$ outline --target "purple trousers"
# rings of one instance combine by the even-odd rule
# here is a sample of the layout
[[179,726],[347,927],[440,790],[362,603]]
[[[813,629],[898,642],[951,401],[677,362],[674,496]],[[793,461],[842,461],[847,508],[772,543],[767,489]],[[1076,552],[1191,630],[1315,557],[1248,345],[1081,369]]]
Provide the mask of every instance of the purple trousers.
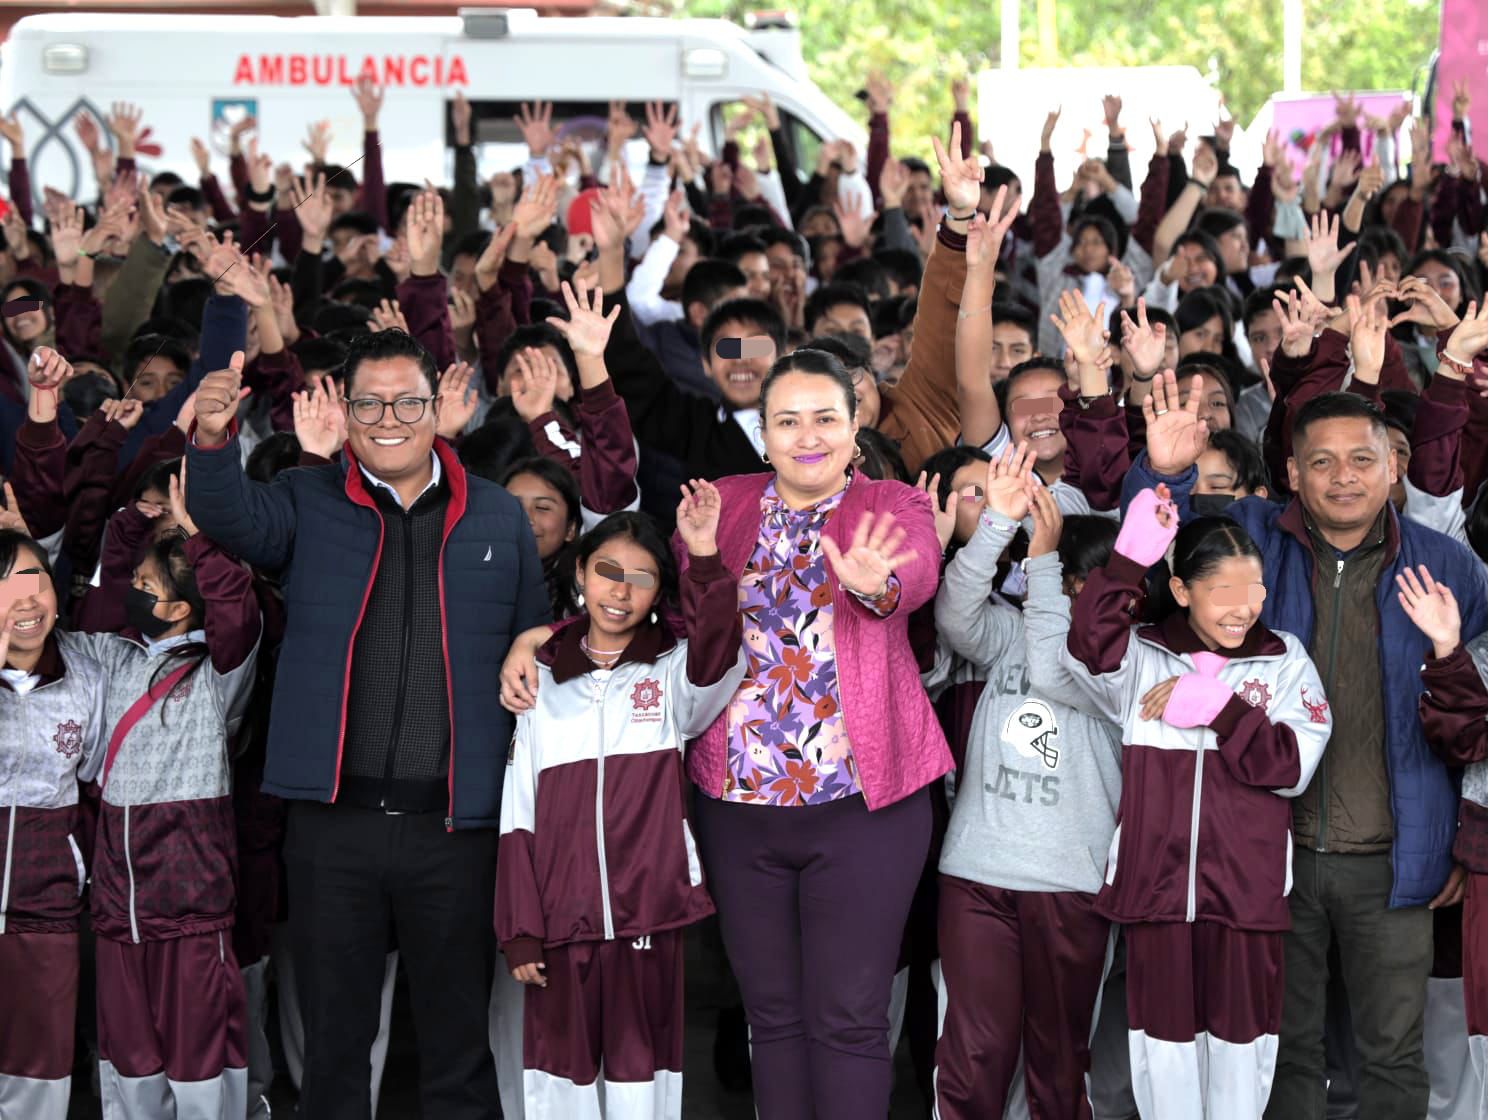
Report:
[[870,814],[861,796],[820,805],[788,808],[730,803],[699,796],[694,810],[698,841],[730,961],[738,981],[749,1021],[755,1105],[762,1120],[860,1120],[888,1115],[891,1086],[888,1008],[904,925],[930,843],[931,807],[925,789]]

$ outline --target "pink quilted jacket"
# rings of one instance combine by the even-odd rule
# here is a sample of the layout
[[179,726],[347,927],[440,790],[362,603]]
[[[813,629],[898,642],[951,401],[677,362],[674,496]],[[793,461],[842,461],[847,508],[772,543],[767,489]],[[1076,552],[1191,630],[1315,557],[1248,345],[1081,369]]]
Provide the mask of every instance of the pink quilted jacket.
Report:
[[[841,503],[823,530],[845,550],[859,519],[867,513],[891,512],[908,535],[902,548],[915,551],[915,559],[895,571],[902,585],[899,607],[889,618],[880,619],[840,587],[828,564],[834,607],[834,630],[843,716],[869,810],[897,802],[948,772],[953,765],[949,749],[921,682],[907,632],[910,613],[933,597],[938,585],[940,552],[927,495],[901,483],[872,481],[856,473]],[[723,499],[718,542],[722,560],[730,572],[741,572],[752,554],[760,532],[760,502],[772,474],[730,476],[715,481]],[[721,798],[726,776],[727,708],[688,750],[687,767],[690,778],[708,797]],[[686,571],[687,551],[674,539],[679,566]]]

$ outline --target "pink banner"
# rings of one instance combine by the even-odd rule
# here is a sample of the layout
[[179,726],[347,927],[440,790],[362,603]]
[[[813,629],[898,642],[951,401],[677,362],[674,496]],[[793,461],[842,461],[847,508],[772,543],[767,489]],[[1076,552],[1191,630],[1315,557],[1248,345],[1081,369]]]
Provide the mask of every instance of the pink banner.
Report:
[[[1306,97],[1277,99],[1272,102],[1273,119],[1271,127],[1279,132],[1297,175],[1301,176],[1311,150],[1323,128],[1333,123],[1336,117],[1336,103],[1331,93]],[[1404,93],[1356,94],[1355,99],[1361,108],[1362,115],[1385,119],[1402,101]],[[1366,161],[1372,153],[1375,142],[1375,136],[1366,129],[1361,131],[1360,146]],[[1336,157],[1342,149],[1340,137],[1335,134],[1330,141],[1331,157]]]
[[1440,52],[1437,67],[1435,91],[1435,126],[1433,138],[1433,159],[1438,162],[1446,161],[1446,148],[1450,135],[1454,83],[1463,79],[1467,81],[1472,103],[1469,115],[1475,148],[1481,153],[1488,138],[1488,6],[1481,0],[1444,0],[1442,8]]

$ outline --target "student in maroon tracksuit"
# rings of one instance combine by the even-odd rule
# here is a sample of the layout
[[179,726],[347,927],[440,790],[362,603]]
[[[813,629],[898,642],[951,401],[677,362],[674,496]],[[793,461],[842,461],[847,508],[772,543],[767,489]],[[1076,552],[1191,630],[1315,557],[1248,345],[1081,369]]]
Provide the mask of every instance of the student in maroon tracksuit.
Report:
[[[1265,1108],[1275,1070],[1283,988],[1282,934],[1291,925],[1286,898],[1291,886],[1290,799],[1307,787],[1328,739],[1332,721],[1317,671],[1298,638],[1269,630],[1259,619],[1266,592],[1259,549],[1240,525],[1226,517],[1201,517],[1178,531],[1178,512],[1161,487],[1142,491],[1131,504],[1110,561],[1092,573],[1076,602],[1063,661],[1082,696],[1071,700],[1121,725],[1124,746],[1122,801],[1095,910],[1126,928],[1129,1036],[1134,1094],[1144,1120],[1254,1120]],[[1129,611],[1149,569],[1173,544],[1171,576],[1166,589],[1178,606],[1154,625],[1132,627]]]
[[695,482],[677,510],[678,529],[691,563],[680,593],[686,637],[679,640],[654,609],[677,594],[676,564],[665,541],[645,514],[619,513],[604,520],[580,542],[577,559],[578,598],[588,613],[553,635],[539,651],[537,704],[519,717],[506,771],[497,872],[496,931],[513,976],[528,985],[524,1019],[524,1094],[528,1115],[647,1120],[681,1116],[683,928],[713,912],[687,816],[682,750],[722,712],[745,673],[735,579],[720,561],[715,536],[722,502],[711,483]]
[[[110,733],[98,780],[101,798],[92,881],[91,911],[96,941],[100,1070],[104,1114],[134,1120],[240,1120],[248,1109],[243,981],[233,949],[236,849],[229,750],[253,683],[262,619],[249,571],[199,533],[186,512],[181,482],[170,480],[170,507],[180,532],[145,547],[127,587],[106,578],[101,588],[116,617],[107,621],[120,632],[83,635],[85,648],[103,664],[109,680],[105,714]],[[106,574],[119,570],[108,554],[134,555],[149,534],[149,521],[131,505],[112,519],[104,566]]]

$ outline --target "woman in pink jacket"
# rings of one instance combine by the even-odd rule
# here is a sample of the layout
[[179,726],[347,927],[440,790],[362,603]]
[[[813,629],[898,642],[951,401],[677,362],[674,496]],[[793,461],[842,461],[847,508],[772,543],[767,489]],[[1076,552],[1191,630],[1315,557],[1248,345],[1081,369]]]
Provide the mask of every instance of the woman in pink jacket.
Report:
[[748,670],[729,707],[690,748],[687,771],[700,791],[695,811],[699,843],[750,1026],[754,1092],[758,1115],[776,1120],[885,1116],[890,1092],[888,1001],[905,919],[928,848],[932,820],[926,787],[951,767],[949,751],[920,681],[906,631],[910,612],[933,597],[938,581],[939,549],[927,496],[901,483],[871,481],[853,469],[857,425],[851,378],[833,356],[807,348],[780,360],[763,381],[760,402],[764,457],[775,473],[719,479],[723,508],[717,545],[727,568],[742,572],[738,589]]
[[[700,793],[694,809],[698,843],[749,1021],[755,1105],[765,1120],[850,1120],[887,1115],[890,1095],[889,998],[904,924],[929,845],[932,814],[926,787],[951,769],[950,753],[920,680],[906,630],[911,612],[934,597],[941,554],[927,495],[901,483],[872,481],[853,469],[857,427],[852,380],[835,356],[806,348],[778,361],[760,388],[761,440],[772,473],[722,478],[718,554],[729,571],[738,571],[746,676],[727,708],[688,749],[687,770]],[[532,674],[514,662],[516,646],[503,675],[503,702],[515,710],[529,705]],[[673,541],[684,574],[689,558]]]

